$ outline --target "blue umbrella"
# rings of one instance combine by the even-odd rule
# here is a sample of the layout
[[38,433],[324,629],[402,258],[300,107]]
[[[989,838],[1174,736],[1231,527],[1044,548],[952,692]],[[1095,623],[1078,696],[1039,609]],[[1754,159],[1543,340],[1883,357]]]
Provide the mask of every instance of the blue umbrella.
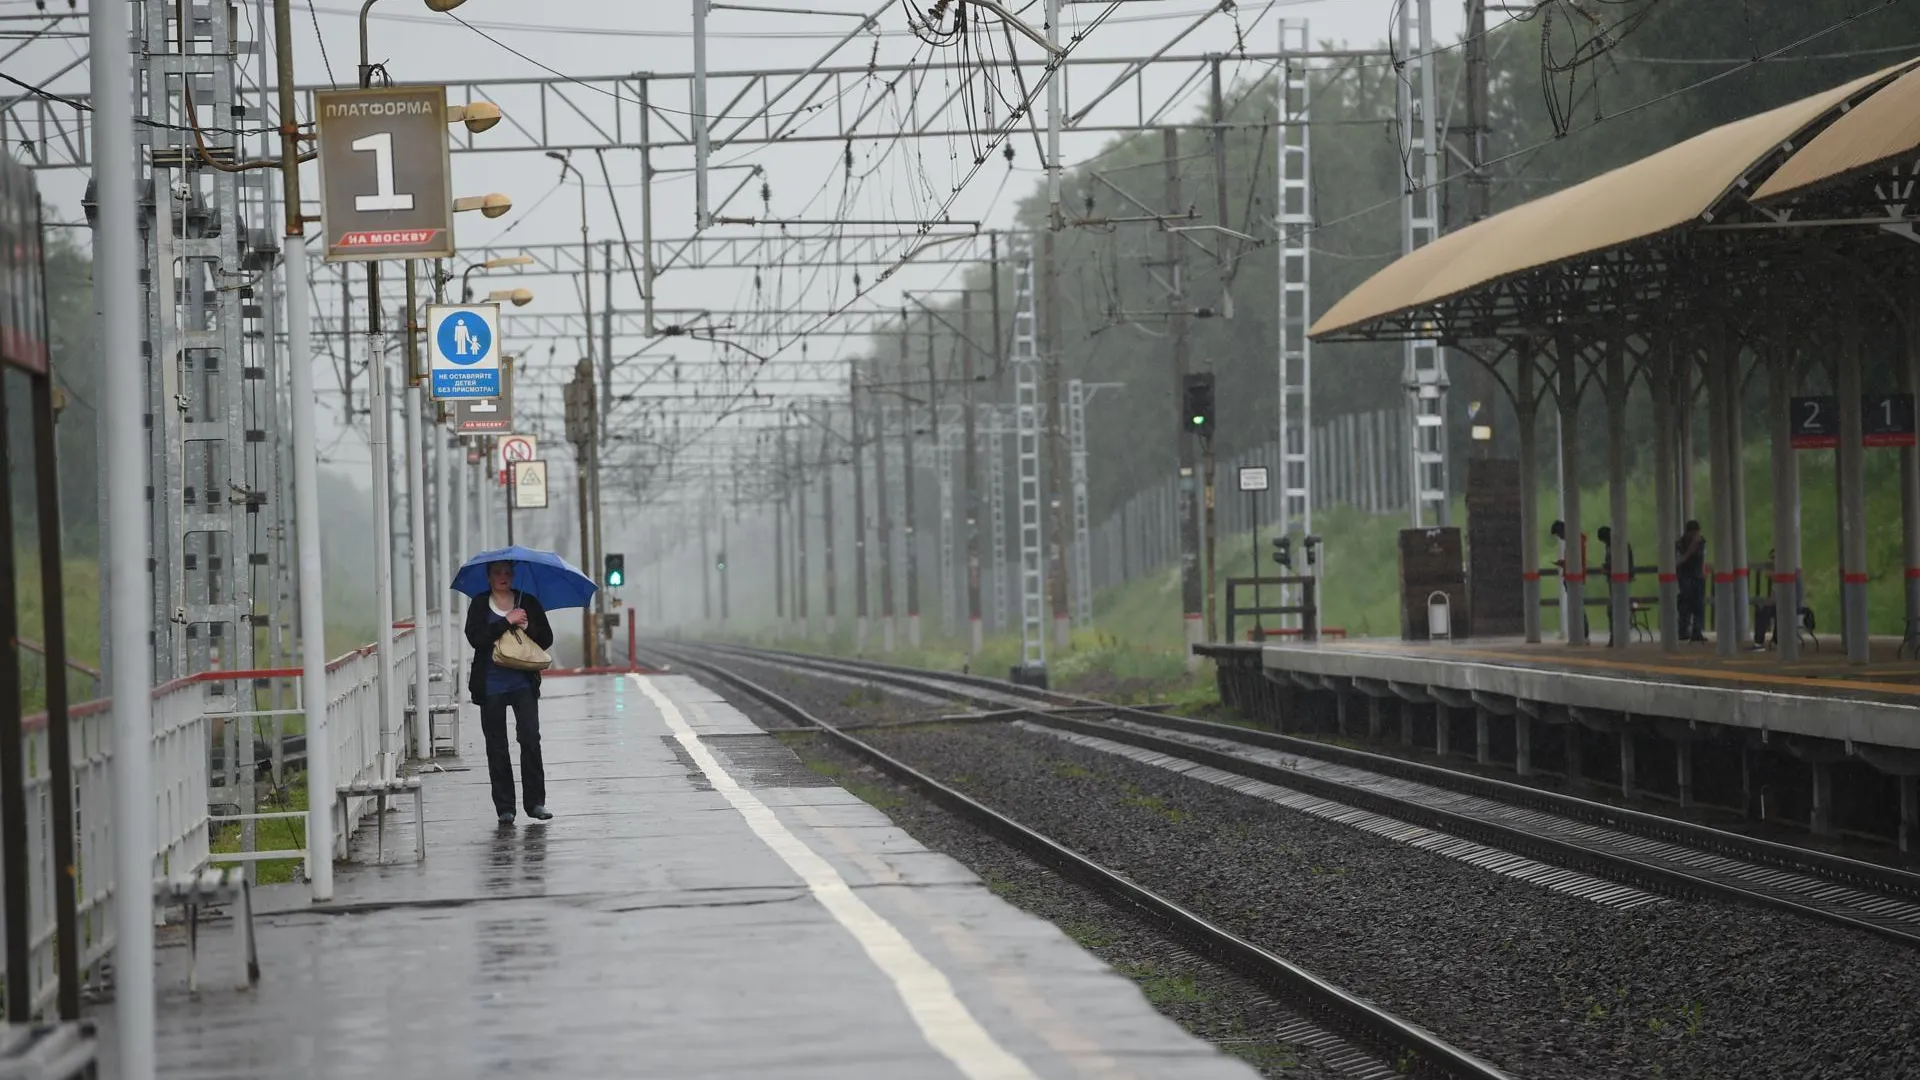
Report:
[[478,553],[465,562],[456,573],[450,587],[461,594],[476,597],[490,591],[487,568],[491,563],[503,561],[514,563],[514,588],[533,595],[548,611],[560,609],[586,606],[598,588],[597,584],[555,552],[512,546]]

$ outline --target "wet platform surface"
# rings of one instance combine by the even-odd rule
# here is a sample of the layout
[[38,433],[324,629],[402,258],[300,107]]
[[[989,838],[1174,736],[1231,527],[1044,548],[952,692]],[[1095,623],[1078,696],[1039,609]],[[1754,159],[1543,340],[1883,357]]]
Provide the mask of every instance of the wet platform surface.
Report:
[[1822,634],[1818,652],[1806,645],[1799,660],[1782,664],[1776,652],[1743,649],[1732,657],[1720,657],[1713,643],[1683,643],[1677,652],[1666,652],[1658,641],[1637,640],[1620,649],[1606,647],[1603,626],[1597,643],[1577,647],[1556,640],[1531,645],[1516,637],[1423,642],[1379,638],[1210,646],[1208,652],[1259,653],[1263,667],[1306,675],[1399,682],[1555,704],[1766,729],[1908,749],[1920,748],[1920,660],[1899,657],[1899,638],[1872,638],[1869,663],[1850,664],[1836,635]]
[[[161,1075],[193,1078],[750,1077],[817,1078],[1250,1077],[1256,1074],[1158,1014],[1135,987],[1047,923],[1004,903],[958,862],[923,848],[878,812],[799,764],[790,752],[690,677],[595,677],[546,680],[541,717],[552,822],[495,824],[475,710],[464,709],[461,758],[440,758],[446,772],[425,774],[428,862],[415,864],[410,803],[388,816],[386,865],[339,865],[335,900],[316,908],[300,886],[259,889],[261,985],[237,990],[228,927],[202,929],[200,993],[188,993],[184,947],[162,947],[159,961]],[[372,860],[372,828],[356,836],[356,859]]]
[[1851,664],[1837,637],[1822,636],[1819,651],[1804,643],[1799,659],[1783,663],[1774,649],[1754,650],[1744,645],[1733,657],[1720,657],[1711,638],[1706,643],[1683,643],[1677,651],[1667,653],[1657,641],[1635,640],[1622,649],[1605,646],[1604,627],[1600,627],[1598,639],[1582,647],[1552,640],[1531,644],[1514,637],[1428,642],[1412,642],[1382,638],[1327,641],[1310,645],[1286,643],[1285,648],[1369,652],[1383,655],[1500,664],[1544,670],[1623,672],[1651,675],[1680,684],[1782,690],[1870,700],[1881,699],[1909,704],[1920,703],[1920,658],[1900,655],[1899,637],[1873,638],[1868,663]]

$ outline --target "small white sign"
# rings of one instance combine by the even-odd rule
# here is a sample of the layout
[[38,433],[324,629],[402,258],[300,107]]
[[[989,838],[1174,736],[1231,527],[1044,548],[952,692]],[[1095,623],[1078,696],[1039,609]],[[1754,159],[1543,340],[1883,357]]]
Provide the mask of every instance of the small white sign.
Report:
[[435,305],[428,308],[427,339],[431,357],[430,396],[440,400],[498,398],[502,394],[498,342],[498,304],[476,305]]
[[1268,490],[1269,484],[1268,468],[1264,466],[1243,466],[1238,469],[1239,490],[1243,492],[1256,492]]
[[514,505],[516,509],[533,509],[546,508],[548,504],[546,462],[538,460],[516,461],[512,464]]

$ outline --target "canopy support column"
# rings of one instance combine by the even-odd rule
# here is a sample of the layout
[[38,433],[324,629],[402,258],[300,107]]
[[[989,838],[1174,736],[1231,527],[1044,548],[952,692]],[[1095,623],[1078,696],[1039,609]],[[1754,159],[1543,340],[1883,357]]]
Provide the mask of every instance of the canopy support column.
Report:
[[1692,352],[1684,351],[1684,359],[1676,363],[1672,374],[1675,399],[1678,409],[1675,436],[1678,454],[1676,465],[1677,496],[1678,500],[1677,517],[1681,522],[1698,518],[1694,488],[1696,401],[1697,395],[1696,372]]
[[1747,503],[1745,486],[1743,401],[1745,384],[1740,346],[1737,340],[1727,342],[1728,394],[1726,413],[1729,462],[1728,490],[1730,506],[1728,530],[1732,543],[1732,562],[1728,569],[1733,575],[1733,622],[1736,642],[1748,640],[1751,634],[1752,620],[1750,565],[1747,520]]
[[1736,557],[1732,521],[1734,511],[1730,474],[1737,451],[1731,447],[1727,415],[1731,409],[1729,388],[1731,340],[1723,323],[1718,337],[1707,346],[1708,438],[1712,505],[1711,554],[1716,654],[1726,658],[1737,654],[1739,640],[1732,567]]
[[1772,579],[1778,656],[1783,662],[1798,658],[1798,612],[1801,605],[1799,575],[1801,557],[1799,468],[1796,452],[1791,443],[1793,422],[1791,400],[1797,387],[1796,354],[1790,349],[1771,349],[1763,355],[1770,374],[1772,417],[1771,456],[1774,476],[1773,549]]
[[1655,472],[1657,533],[1656,553],[1658,571],[1659,621],[1662,650],[1671,654],[1679,649],[1675,539],[1680,535],[1679,503],[1676,491],[1676,450],[1681,441],[1676,429],[1675,416],[1676,388],[1680,376],[1675,359],[1676,350],[1670,341],[1661,343],[1650,357],[1652,376],[1648,383],[1655,419]]
[[1840,522],[1843,634],[1849,663],[1864,664],[1871,658],[1868,632],[1866,528],[1864,502],[1861,400],[1861,353],[1864,346],[1856,319],[1847,317],[1843,324],[1838,362],[1837,392],[1840,431],[1837,457]]
[[1517,364],[1515,385],[1517,426],[1519,441],[1521,556],[1523,627],[1526,643],[1538,644],[1542,641],[1539,557],[1538,495],[1539,487],[1537,437],[1538,388],[1536,382],[1536,359],[1534,343],[1529,339],[1519,343],[1515,350]]
[[[1900,487],[1903,531],[1904,613],[1908,626],[1920,617],[1920,446],[1908,445],[1900,449]],[[1903,322],[1905,350],[1902,384],[1905,391],[1920,401],[1920,308],[1910,308]]]
[[1560,446],[1563,469],[1559,496],[1565,535],[1561,618],[1567,642],[1570,646],[1585,646],[1588,642],[1584,602],[1586,568],[1579,496],[1580,485],[1578,433],[1579,353],[1570,333],[1562,331],[1555,346],[1557,395],[1560,420]]
[[1632,545],[1629,516],[1625,435],[1627,384],[1627,340],[1622,336],[1607,343],[1606,404],[1608,418],[1609,528],[1612,540],[1610,565],[1606,567],[1609,585],[1609,644],[1613,649],[1626,649],[1631,638],[1630,591]]

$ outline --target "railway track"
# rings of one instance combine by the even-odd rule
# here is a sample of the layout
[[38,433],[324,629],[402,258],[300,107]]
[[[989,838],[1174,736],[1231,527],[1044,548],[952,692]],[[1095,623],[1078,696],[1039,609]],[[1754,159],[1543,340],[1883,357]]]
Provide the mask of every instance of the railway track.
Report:
[[1201,954],[1223,962],[1301,1010],[1301,1018],[1285,1032],[1289,1040],[1313,1048],[1325,1064],[1356,1080],[1387,1080],[1411,1075],[1462,1080],[1506,1080],[1510,1075],[1424,1029],[1346,991],[921,772],[852,735],[817,718],[792,701],[715,660],[718,649],[655,644],[648,650],[687,668],[707,674],[745,694],[800,727],[817,732],[959,818],[1095,893],[1104,901],[1147,922]]
[[[1721,899],[1776,909],[1862,931],[1911,947],[1920,947],[1920,874],[1771,842],[1583,799],[1385,756],[1242,727],[1170,716],[968,674],[929,672],[886,664],[707,644],[701,649],[754,663],[862,681],[914,693],[942,696],[1050,729],[1085,745],[1123,752],[1152,764],[1204,768],[1287,790],[1342,811],[1360,811],[1569,871],[1668,897]],[[1600,890],[1533,872],[1544,883],[1609,899]],[[1481,855],[1467,859],[1525,878],[1531,872]],[[1631,896],[1613,896],[1622,906],[1636,902]]]

